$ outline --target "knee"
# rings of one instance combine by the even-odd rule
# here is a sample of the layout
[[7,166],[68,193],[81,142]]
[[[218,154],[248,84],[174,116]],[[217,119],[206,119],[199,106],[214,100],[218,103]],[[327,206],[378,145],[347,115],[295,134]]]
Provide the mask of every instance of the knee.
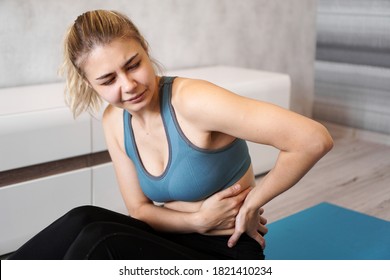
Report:
[[106,234],[108,227],[106,222],[92,222],[85,226],[80,233],[79,236],[84,237],[88,237],[89,239],[93,236],[98,238],[99,239]]
[[94,220],[97,215],[102,212],[103,209],[95,206],[89,205],[82,205],[84,206],[79,206],[74,208],[65,214],[66,219],[76,220],[80,220],[87,221]]
[[67,215],[70,216],[78,216],[82,214],[83,215],[87,213],[94,212],[95,210],[95,206],[89,205],[82,205],[84,206],[79,206],[74,208],[69,211],[68,211]]

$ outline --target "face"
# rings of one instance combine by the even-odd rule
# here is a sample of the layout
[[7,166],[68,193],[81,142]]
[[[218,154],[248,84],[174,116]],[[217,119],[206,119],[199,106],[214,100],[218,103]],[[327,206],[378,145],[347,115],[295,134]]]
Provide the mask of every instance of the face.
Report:
[[117,39],[106,45],[96,47],[87,57],[83,68],[89,83],[100,96],[106,101],[114,106],[125,109],[131,112],[137,112],[149,104],[157,89],[156,76],[148,54],[136,40],[128,39]]

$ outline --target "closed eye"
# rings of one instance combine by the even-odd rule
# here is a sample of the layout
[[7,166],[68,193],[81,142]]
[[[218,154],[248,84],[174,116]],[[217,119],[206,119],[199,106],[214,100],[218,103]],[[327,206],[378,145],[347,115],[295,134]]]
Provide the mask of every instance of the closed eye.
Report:
[[110,85],[114,82],[115,78],[116,77],[113,77],[103,83],[100,85]]
[[139,67],[141,63],[141,61],[140,61],[136,63],[128,66],[126,68],[127,71],[130,71],[135,69]]
[[[125,69],[126,71],[130,71],[135,69],[140,65],[141,61],[140,59],[136,64],[131,64],[139,55],[137,52],[136,54],[126,61],[122,67],[122,69]],[[108,85],[112,84],[115,80],[115,73],[114,73],[110,72],[112,73],[107,73],[95,79],[98,80],[103,80],[108,79],[100,85]]]

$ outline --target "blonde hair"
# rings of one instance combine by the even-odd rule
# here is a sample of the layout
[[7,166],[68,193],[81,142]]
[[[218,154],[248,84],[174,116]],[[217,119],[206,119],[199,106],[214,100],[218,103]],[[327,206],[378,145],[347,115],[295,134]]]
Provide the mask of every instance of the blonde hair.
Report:
[[135,39],[149,55],[148,44],[137,28],[128,17],[116,11],[97,10],[84,13],[77,18],[66,34],[64,42],[64,55],[63,62],[60,73],[66,77],[65,99],[75,118],[86,110],[92,114],[96,113],[101,107],[102,101],[100,97],[89,84],[85,76],[83,69],[83,65],[86,59],[92,50],[98,46],[103,46],[118,38]]

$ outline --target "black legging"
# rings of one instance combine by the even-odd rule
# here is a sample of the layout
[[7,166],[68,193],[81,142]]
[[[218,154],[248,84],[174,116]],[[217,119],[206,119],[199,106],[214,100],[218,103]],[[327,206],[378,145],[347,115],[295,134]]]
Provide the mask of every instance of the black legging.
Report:
[[209,236],[198,234],[177,234],[157,232],[144,222],[118,213],[94,206],[81,206],[70,211],[36,235],[10,256],[9,259],[92,259],[136,259],[140,260],[145,259],[264,259],[263,251],[260,245],[247,235],[243,235],[235,247],[231,248],[226,247],[229,236]]

